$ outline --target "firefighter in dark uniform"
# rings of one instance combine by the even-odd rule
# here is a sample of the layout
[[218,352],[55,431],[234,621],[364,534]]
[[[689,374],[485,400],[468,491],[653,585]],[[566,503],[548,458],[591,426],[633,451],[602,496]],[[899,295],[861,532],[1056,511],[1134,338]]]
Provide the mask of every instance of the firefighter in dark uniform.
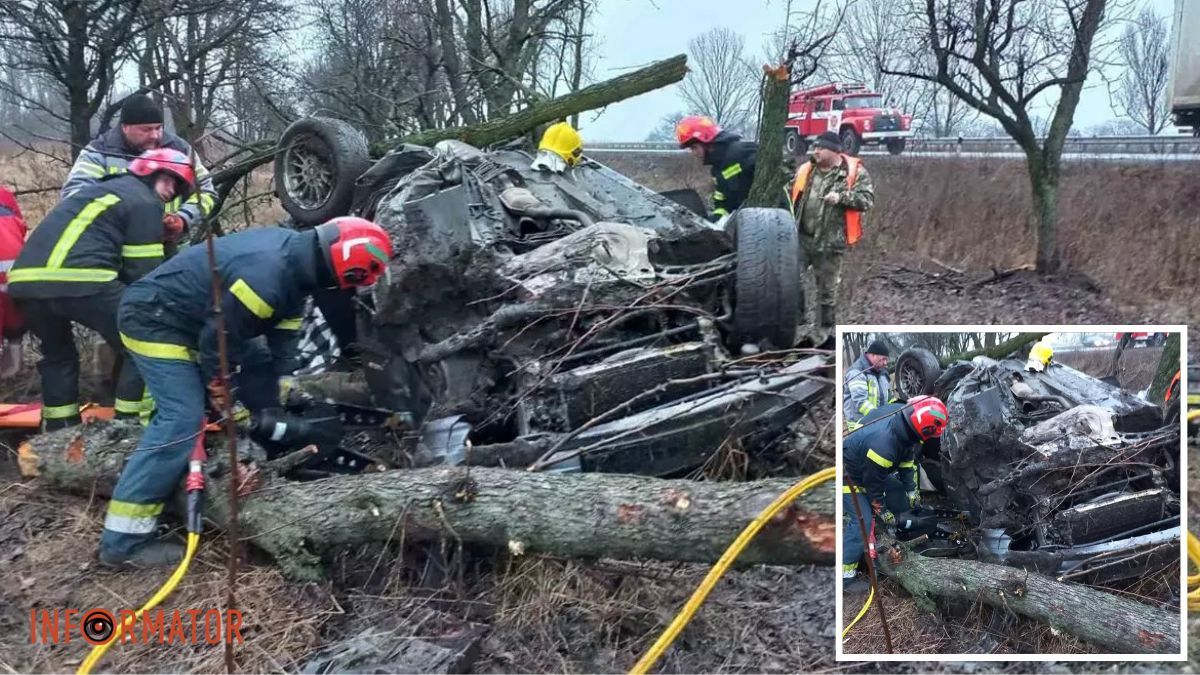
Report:
[[844,437],[842,458],[845,482],[842,488],[843,504],[843,589],[852,592],[866,591],[866,581],[856,575],[865,548],[854,504],[856,498],[869,533],[873,528],[872,513],[888,526],[894,526],[898,515],[910,512],[919,502],[919,473],[917,461],[918,450],[923,442],[940,437],[947,426],[948,416],[946,407],[940,399],[930,396],[918,396],[905,403],[890,403],[877,407],[861,420],[862,426]]
[[[218,333],[212,306],[212,275],[206,247],[188,248],[127,289],[119,310],[120,335],[156,403],[156,412],[120,477],[110,501],[100,544],[100,561],[107,565],[174,565],[184,554],[182,545],[153,540],[159,513],[186,471],[192,446],[205,420],[206,383],[209,394],[219,392]],[[290,374],[294,331],[307,298],[319,289],[336,288],[347,290],[370,285],[386,273],[393,249],[389,237],[379,226],[361,218],[337,218],[303,233],[283,228],[257,228],[215,239],[216,264],[223,293],[221,306],[231,371],[236,367],[237,396],[252,412],[279,406],[279,377]]]
[[707,116],[692,115],[683,118],[676,126],[676,136],[681,148],[687,149],[709,167],[715,186],[713,194],[713,208],[708,218],[715,222],[740,207],[748,195],[754,178],[757,144],[744,140],[737,134],[724,130]]
[[[147,151],[130,163],[128,173],[107,178],[76,192],[59,203],[34,230],[8,275],[9,295],[16,300],[41,348],[42,416],[45,431],[79,424],[79,359],[71,324],[79,323],[97,332],[116,352],[120,347],[116,312],[124,289],[163,262],[164,216],[165,203],[189,195],[196,185],[188,157],[170,148]],[[115,407],[118,417],[136,419],[143,410],[144,387],[132,360],[124,358],[117,380]]]

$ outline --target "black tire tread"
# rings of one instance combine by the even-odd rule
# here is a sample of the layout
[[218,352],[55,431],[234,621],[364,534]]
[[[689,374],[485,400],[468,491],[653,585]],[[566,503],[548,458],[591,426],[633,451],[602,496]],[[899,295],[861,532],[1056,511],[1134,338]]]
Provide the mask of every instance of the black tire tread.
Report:
[[352,125],[341,120],[321,117],[304,117],[291,124],[282,135],[278,146],[283,149],[295,137],[302,134],[309,134],[320,137],[333,151],[335,182],[334,191],[329,200],[319,208],[310,210],[301,207],[293,201],[284,188],[284,153],[280,152],[276,159],[274,170],[276,189],[282,206],[300,226],[316,226],[338,216],[348,215],[353,199],[356,181],[371,165],[368,143],[364,135]]
[[781,209],[747,208],[736,212],[737,265],[735,292],[734,324],[738,337],[747,342],[767,341],[775,348],[786,349],[795,344],[799,322],[803,316],[803,291],[800,286],[801,254],[797,230],[789,215]]
[[[940,364],[936,356],[929,350],[918,347],[913,347],[904,351],[896,361],[896,384],[897,392],[905,399],[922,394],[929,395],[934,393],[937,380],[941,374]],[[902,390],[901,378],[897,375],[908,365],[914,365],[922,376],[922,387],[920,391],[910,392]]]

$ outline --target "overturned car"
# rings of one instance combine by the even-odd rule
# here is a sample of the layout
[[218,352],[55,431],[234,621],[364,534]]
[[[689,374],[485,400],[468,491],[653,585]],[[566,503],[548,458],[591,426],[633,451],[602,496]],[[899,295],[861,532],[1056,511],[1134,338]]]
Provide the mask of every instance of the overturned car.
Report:
[[804,312],[798,232],[786,210],[742,209],[720,228],[670,197],[653,192],[589,158],[562,173],[534,167],[533,157],[518,146],[484,151],[457,141],[443,141],[433,148],[403,145],[366,168],[366,143],[343,122],[310,118],[296,123],[283,138],[275,172],[283,201],[299,227],[349,212],[373,219],[390,232],[396,252],[388,281],[358,299],[356,342],[375,406],[407,414],[417,442],[398,460],[413,466],[464,463],[538,467],[562,471],[603,471],[674,475],[701,465],[723,446],[753,451],[775,442],[811,403],[828,397],[830,359],[793,350]]
[[[1037,571],[1060,578],[1095,583],[1140,576],[1179,562],[1182,531],[1180,515],[1181,465],[1179,424],[1167,422],[1160,407],[1055,361],[1040,373],[1026,370],[1024,361],[1013,359],[997,361],[981,357],[917,378],[910,371],[906,384],[943,398],[950,413],[950,424],[938,448],[929,448],[921,462],[924,479],[949,505],[966,513],[967,533],[961,540],[982,559]],[[908,351],[907,363],[929,362],[929,357]]]

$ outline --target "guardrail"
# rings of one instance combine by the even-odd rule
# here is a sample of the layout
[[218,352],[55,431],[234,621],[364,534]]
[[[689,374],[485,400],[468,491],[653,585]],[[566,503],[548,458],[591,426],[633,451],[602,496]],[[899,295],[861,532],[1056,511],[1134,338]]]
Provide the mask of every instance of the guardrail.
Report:
[[[1110,137],[1068,137],[1064,144],[1064,154],[1095,154],[1200,155],[1200,138],[1184,136],[1114,136]],[[906,151],[927,152],[1018,153],[1022,150],[1011,138],[991,138],[966,137],[962,138],[908,138]],[[585,151],[682,152],[674,142],[601,142],[585,144]]]

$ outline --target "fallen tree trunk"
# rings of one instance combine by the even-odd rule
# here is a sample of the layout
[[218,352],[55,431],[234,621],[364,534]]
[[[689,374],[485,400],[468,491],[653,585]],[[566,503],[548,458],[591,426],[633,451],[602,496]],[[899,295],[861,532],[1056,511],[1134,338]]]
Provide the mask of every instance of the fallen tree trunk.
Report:
[[[483,147],[510,140],[548,123],[624,100],[681,81],[687,72],[686,55],[681,54],[553,99],[539,101],[518,112],[475,125],[442,129],[430,129],[374,144],[370,149],[372,155],[378,157],[403,144],[431,146],[442,140],[457,139],[479,147]],[[258,167],[273,160],[279,148],[258,144],[251,156],[232,166],[213,172],[213,179],[218,188],[219,198],[209,219],[216,218],[225,199],[235,183]]]
[[[584,558],[642,558],[713,563],[757,513],[794,482],[785,478],[746,483],[702,482],[609,474],[571,475],[463,467],[403,470],[344,476],[303,483],[268,476],[265,485],[241,500],[239,525],[245,539],[274,557],[286,574],[295,579],[321,579],[321,559],[350,547],[371,543],[447,540],[504,547],[515,553],[541,553]],[[37,476],[55,488],[86,494],[110,495],[124,460],[136,445],[140,430],[96,424],[79,431],[70,429],[34,437],[22,451],[22,472]],[[836,535],[832,486],[823,484],[799,499],[770,523],[738,559],[741,564],[833,564]],[[205,515],[218,525],[226,522],[225,477],[210,480]]]
[[896,579],[920,604],[932,610],[934,598],[979,602],[1036,620],[1114,653],[1133,653],[1176,654],[1180,647],[1179,612],[1168,611],[1079,584],[1062,582],[1017,568],[974,561],[924,557],[892,547],[878,557],[878,566],[884,574]]
[[478,147],[483,147],[515,138],[543,124],[567,118],[578,113],[603,107],[680,81],[687,73],[686,55],[680,55],[653,63],[645,67],[552,99],[539,101],[520,111],[472,126],[424,130],[398,139],[385,141],[371,146],[372,154],[381,155],[404,143],[426,146],[431,146],[442,140],[457,139]]
[[984,356],[996,360],[1002,360],[1025,345],[1037,341],[1049,334],[1047,333],[1022,333],[994,347],[981,349],[950,355],[939,360],[943,368],[957,361],[968,361],[978,356]]

